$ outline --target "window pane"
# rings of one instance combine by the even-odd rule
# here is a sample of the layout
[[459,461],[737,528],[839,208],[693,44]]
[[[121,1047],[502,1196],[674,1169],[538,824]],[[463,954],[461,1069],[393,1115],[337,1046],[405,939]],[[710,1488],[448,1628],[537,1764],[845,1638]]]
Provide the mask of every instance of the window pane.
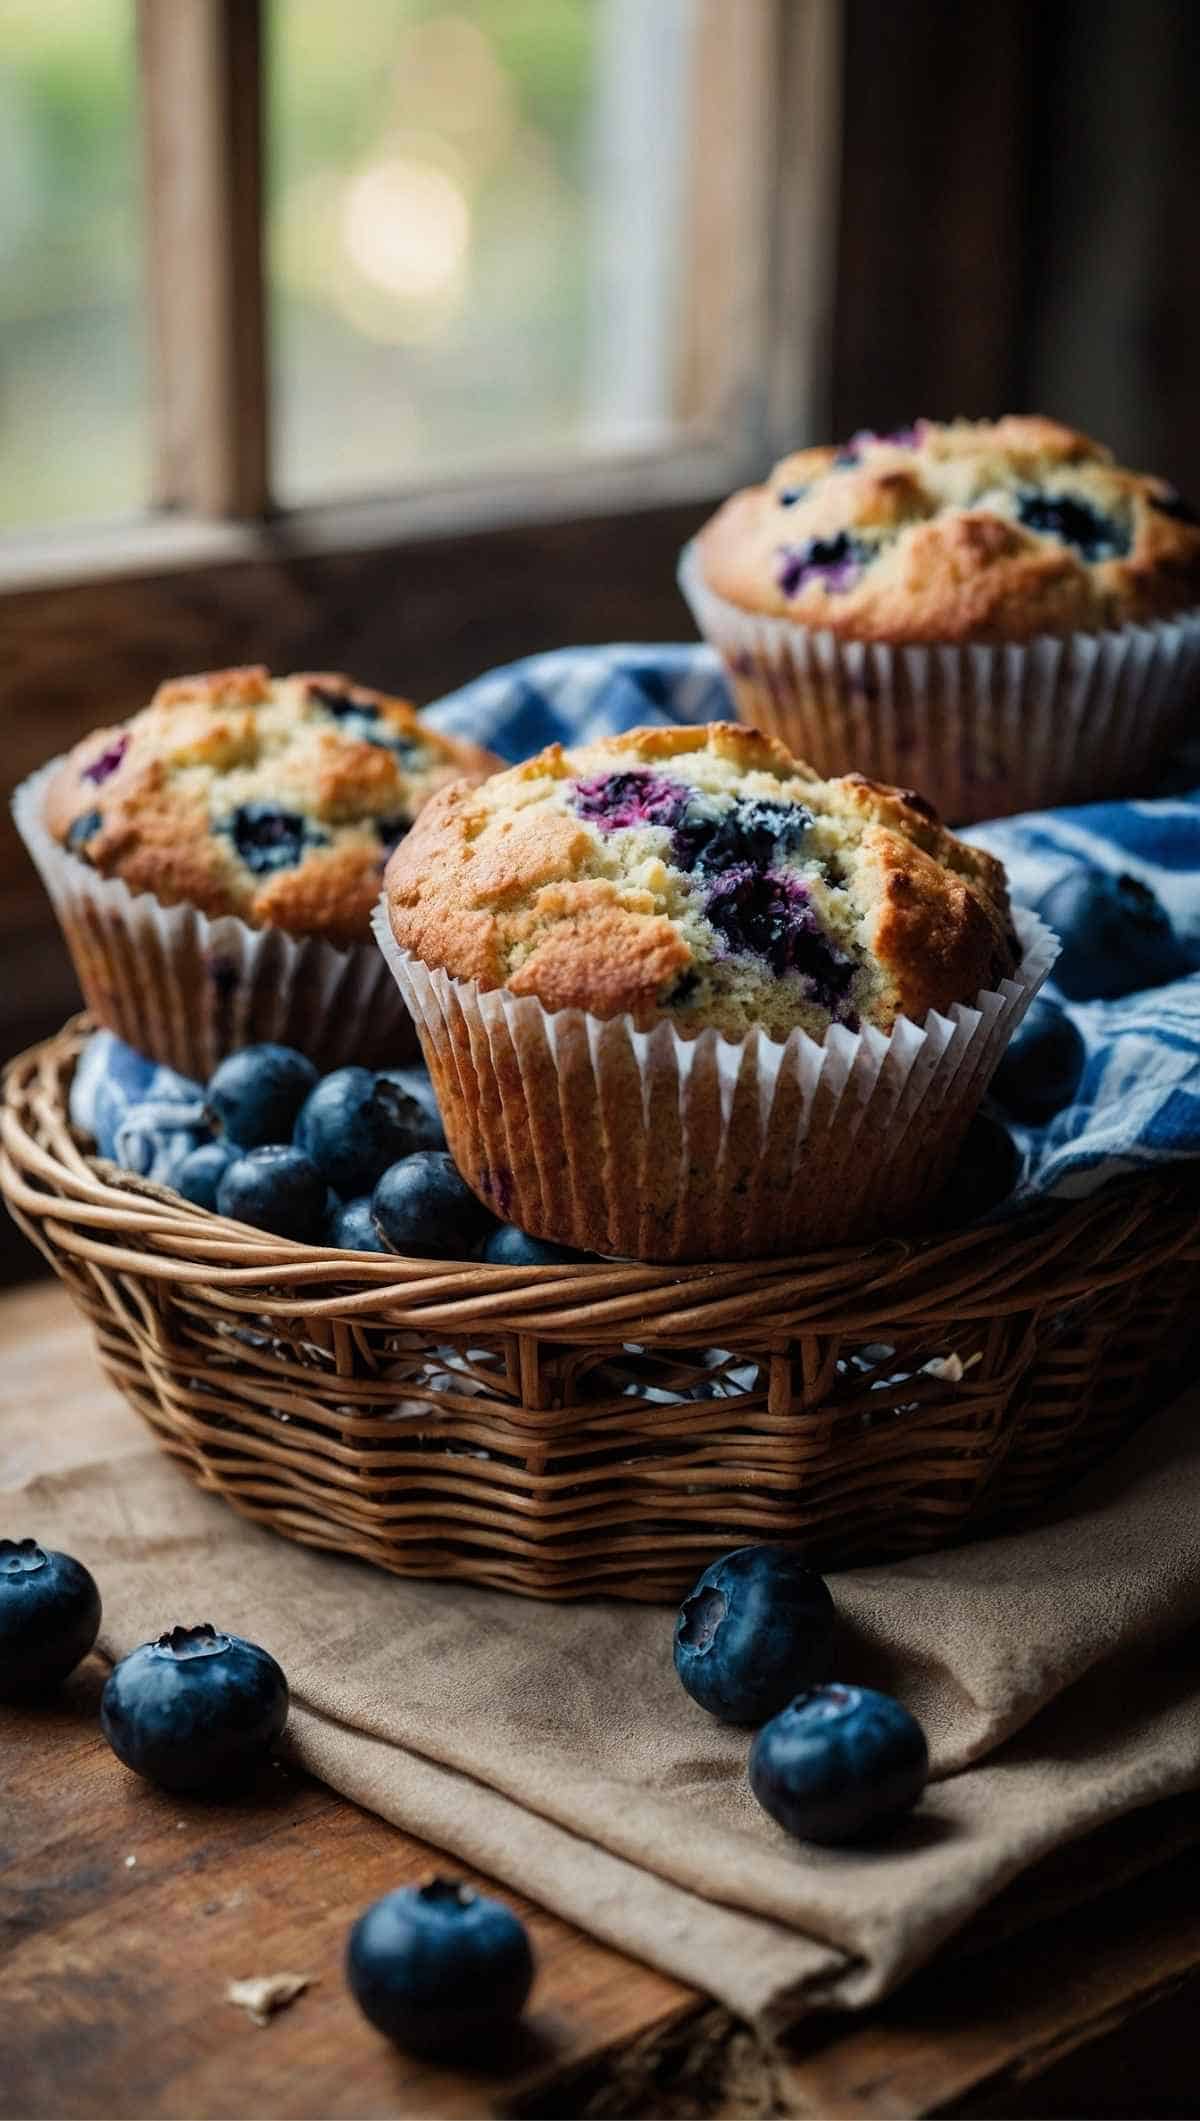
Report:
[[326,0],[273,0],[270,19],[270,264],[278,489],[286,500],[343,494],[577,448],[627,447],[661,440],[671,426],[684,198],[684,123],[695,0],[355,0],[350,14]]
[[80,518],[130,513],[147,499],[148,474],[141,274],[140,185],[133,0],[0,0],[0,528],[6,530]]

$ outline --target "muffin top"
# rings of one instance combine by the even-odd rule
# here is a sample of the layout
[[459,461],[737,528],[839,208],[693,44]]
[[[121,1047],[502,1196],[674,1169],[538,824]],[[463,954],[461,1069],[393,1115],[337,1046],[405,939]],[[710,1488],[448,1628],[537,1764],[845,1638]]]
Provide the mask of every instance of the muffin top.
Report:
[[272,926],[345,944],[365,938],[387,856],[433,791],[465,775],[478,780],[498,763],[476,747],[446,740],[423,725],[412,706],[333,674],[305,674],[274,680],[259,666],[178,678],[160,686],[150,705],[122,725],[94,732],[66,757],[48,789],[44,821],[58,843],[100,872],[169,905],[188,902],[211,917],[233,914],[256,926]]
[[733,495],[699,533],[699,566],[709,588],[736,605],[857,640],[900,643],[1019,640],[1156,619],[1200,603],[1200,516],[1166,481],[1119,468],[1108,450],[1049,418],[1013,415],[994,422],[918,422],[892,434],[859,433],[841,447],[810,448],[782,459],[765,484]]
[[739,725],[641,729],[569,752],[558,745],[476,787],[462,781],[435,796],[388,863],[384,890],[396,940],[431,968],[538,999],[550,1011],[576,1006],[604,1019],[628,1012],[643,1030],[667,1019],[689,1037],[709,1025],[734,1038],[757,1025],[778,1039],[797,1027],[820,1039],[832,1024],[889,1030],[901,1014],[919,1021],[1009,977],[1018,962],[1003,868],[993,857],[952,837],[922,798],[852,775],[825,782],[773,740]]

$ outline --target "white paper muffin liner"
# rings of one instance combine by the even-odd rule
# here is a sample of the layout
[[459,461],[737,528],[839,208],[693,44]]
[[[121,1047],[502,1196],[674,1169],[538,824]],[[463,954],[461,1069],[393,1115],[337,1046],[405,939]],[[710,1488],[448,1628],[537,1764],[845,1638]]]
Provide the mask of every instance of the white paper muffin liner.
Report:
[[938,1192],[1005,1046],[1058,955],[1059,941],[1031,912],[1015,913],[1023,960],[1014,978],[918,1025],[902,1018],[890,1033],[834,1027],[820,1044],[798,1029],[779,1042],[757,1030],[734,1042],[709,1029],[687,1040],[668,1022],[640,1032],[627,1015],[607,1022],[576,1008],[550,1013],[536,1000],[432,971],[395,941],[383,902],[374,913],[375,934],[417,1026],[453,1153],[463,1175],[496,1214],[536,1236],[612,1256],[660,1261],[749,1258],[802,1252],[899,1227]]
[[716,594],[704,580],[696,542],[681,554],[678,581],[702,635],[722,655],[741,720],[777,737],[826,777],[852,771],[920,791],[952,824],[1138,792],[1181,733],[1200,687],[1200,610],[1144,625],[997,645],[948,643],[899,647],[841,640],[834,632],[748,612]]
[[224,1055],[249,1043],[272,1039],[296,1047],[324,1071],[352,1061],[376,1067],[411,1060],[417,1051],[412,1021],[372,939],[342,949],[321,938],[292,936],[279,929],[254,927],[234,915],[211,919],[191,905],[167,906],[113,878],[104,878],[54,840],[43,822],[46,787],[62,760],[54,760],[22,783],[13,796],[13,816],[55,908],[90,1012],[138,1052],[202,1081]]

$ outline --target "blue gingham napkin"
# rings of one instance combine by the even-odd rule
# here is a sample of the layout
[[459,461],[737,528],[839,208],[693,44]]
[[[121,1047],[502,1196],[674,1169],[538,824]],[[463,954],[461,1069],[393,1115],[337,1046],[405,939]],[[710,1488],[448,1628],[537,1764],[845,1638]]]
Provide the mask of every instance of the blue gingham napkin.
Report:
[[[1083,1196],[1123,1173],[1167,1160],[1200,1155],[1200,976],[1200,971],[1171,984],[1108,1002],[1064,1004],[1086,1042],[1087,1062],[1078,1100],[1042,1128],[1011,1127],[1026,1160],[1017,1199],[1036,1195]],[[427,717],[437,729],[472,738],[514,763],[555,740],[575,744],[644,724],[732,718],[733,709],[715,652],[703,646],[622,645],[549,651],[489,673],[431,706]],[[1032,906],[1076,865],[1130,874],[1154,889],[1200,966],[1200,766],[1196,760],[1194,783],[1162,799],[1102,803],[973,826],[967,836],[1004,859],[1015,899]]]

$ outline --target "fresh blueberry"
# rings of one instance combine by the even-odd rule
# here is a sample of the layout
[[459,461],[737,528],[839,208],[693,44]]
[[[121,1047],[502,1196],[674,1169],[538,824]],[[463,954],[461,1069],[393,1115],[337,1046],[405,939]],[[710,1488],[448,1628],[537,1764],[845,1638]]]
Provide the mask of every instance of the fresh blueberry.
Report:
[[1130,531],[1079,497],[1059,493],[1049,494],[1037,489],[1027,489],[1019,495],[1017,513],[1022,524],[1039,534],[1054,537],[1075,547],[1087,562],[1126,557],[1130,548]]
[[113,1160],[132,1173],[167,1187],[176,1187],[180,1168],[196,1147],[208,1138],[202,1105],[149,1099],[128,1106],[120,1115],[113,1134]]
[[778,583],[785,596],[796,596],[809,582],[818,581],[831,593],[845,592],[854,587],[864,568],[874,556],[874,548],[844,530],[831,537],[810,539],[800,546],[784,547],[779,554]]
[[44,1549],[30,1537],[17,1541],[0,1538],[0,1697],[9,1698],[57,1686],[88,1653],[96,1640],[101,1616],[101,1601],[95,1580],[84,1566],[65,1553]]
[[1022,1156],[1006,1127],[984,1112],[972,1118],[953,1168],[931,1212],[935,1229],[959,1227],[978,1220],[1009,1197],[1021,1176]]
[[864,1688],[829,1683],[804,1692],[762,1728],[750,1749],[749,1782],[757,1801],[788,1832],[805,1841],[834,1845],[859,1840],[892,1822],[917,1803],[928,1778],[928,1748],[921,1726],[906,1708],[890,1696]]
[[390,853],[408,833],[411,828],[412,819],[402,816],[375,818],[375,831],[382,847]]
[[1082,1078],[1086,1057],[1084,1041],[1069,1017],[1055,1003],[1041,997],[1034,1000],[1004,1053],[991,1083],[992,1094],[1015,1118],[1033,1125],[1045,1124],[1054,1114],[1074,1101]]
[[372,1196],[372,1213],[386,1246],[400,1254],[464,1259],[473,1251],[494,1220],[460,1176],[448,1151],[422,1151],[396,1162],[381,1176]]
[[274,803],[260,801],[242,805],[216,828],[229,834],[239,858],[254,875],[265,875],[298,865],[310,848],[328,844],[328,835],[298,813],[289,812]]
[[330,1242],[338,1249],[381,1253],[387,1250],[381,1239],[372,1217],[370,1196],[364,1196],[337,1205],[330,1218]]
[[409,1067],[391,1068],[379,1071],[383,1079],[396,1085],[404,1094],[418,1104],[425,1115],[425,1131],[421,1139],[413,1145],[417,1148],[431,1148],[446,1147],[444,1128],[432,1081],[423,1066],[414,1065]]
[[221,1061],[210,1079],[206,1093],[206,1107],[214,1129],[244,1149],[290,1141],[299,1110],[319,1080],[318,1070],[304,1055],[282,1044],[264,1043],[243,1048]]
[[74,819],[68,828],[65,837],[65,846],[72,851],[78,851],[101,831],[103,824],[102,812],[93,809]]
[[311,1092],[297,1118],[294,1138],[339,1195],[348,1198],[368,1192],[391,1164],[431,1144],[432,1135],[425,1103],[412,1096],[392,1077],[349,1065],[326,1076]]
[[220,1214],[280,1236],[306,1243],[318,1243],[327,1227],[327,1189],[324,1179],[307,1156],[294,1147],[272,1144],[247,1151],[228,1166],[218,1183],[216,1205]]
[[803,1689],[819,1685],[829,1677],[833,1652],[834,1604],[823,1578],[804,1564],[795,1550],[781,1545],[746,1546],[723,1556],[704,1571],[680,1609],[675,1629],[674,1663],[683,1687],[700,1706],[723,1721],[743,1725],[762,1724]]
[[513,1224],[504,1224],[493,1231],[484,1246],[482,1257],[488,1263],[516,1267],[565,1264],[578,1262],[587,1256],[579,1252],[530,1236]]
[[202,1208],[215,1211],[220,1181],[229,1165],[236,1161],[242,1153],[237,1145],[228,1141],[211,1141],[202,1144],[185,1157],[177,1169],[174,1182],[176,1190],[188,1201]]
[[375,1902],[354,1924],[347,1944],[346,1971],[351,1992],[370,2024],[400,2046],[416,2053],[470,2055],[473,2044],[491,2044],[518,2020],[533,1983],[534,1961],[525,1927],[508,1905],[477,1893],[461,1882],[438,1877],[421,1886],[398,1889]]
[[1102,870],[1082,867],[1071,871],[1044,894],[1036,909],[1061,938],[1063,947],[1051,977],[1070,1000],[1115,999],[1134,991],[1163,985],[1191,971],[1191,957],[1174,931],[1169,916],[1152,890],[1127,873],[1114,877]]
[[175,1791],[216,1791],[242,1782],[267,1756],[285,1726],[289,1699],[286,1679],[276,1660],[258,1645],[204,1625],[174,1628],[132,1652],[114,1668],[102,1693],[100,1719],[104,1736],[123,1764],[147,1779]]

